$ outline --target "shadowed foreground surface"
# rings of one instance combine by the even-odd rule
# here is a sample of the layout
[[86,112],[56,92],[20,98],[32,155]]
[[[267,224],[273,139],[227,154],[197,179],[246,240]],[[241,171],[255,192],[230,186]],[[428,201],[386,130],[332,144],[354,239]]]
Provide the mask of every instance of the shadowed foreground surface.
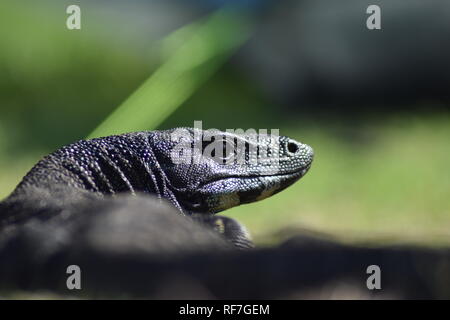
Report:
[[[408,247],[394,247],[372,248],[347,246],[319,238],[299,235],[294,237],[277,247],[240,251],[235,250],[215,233],[205,229],[177,213],[170,207],[162,204],[155,209],[154,202],[150,199],[140,197],[92,203],[75,215],[70,208],[62,215],[31,220],[20,226],[12,226],[2,231],[0,250],[0,273],[1,295],[8,297],[8,293],[20,291],[49,291],[61,297],[102,298],[201,299],[213,299],[322,298],[379,298],[383,299],[402,298],[450,298],[450,249],[443,250]],[[82,289],[70,291],[66,288],[67,267],[73,264],[80,266]],[[367,290],[367,266],[375,264],[381,267],[381,290]]]

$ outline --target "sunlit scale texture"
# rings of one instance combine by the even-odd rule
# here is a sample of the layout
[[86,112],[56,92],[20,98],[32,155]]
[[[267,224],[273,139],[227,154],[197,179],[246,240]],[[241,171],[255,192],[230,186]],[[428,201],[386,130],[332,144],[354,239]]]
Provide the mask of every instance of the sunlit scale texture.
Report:
[[[26,193],[29,188],[39,187],[50,190],[65,188],[87,191],[100,196],[121,193],[151,193],[167,199],[183,213],[215,213],[240,204],[261,200],[282,190],[301,178],[308,170],[313,159],[313,152],[311,147],[284,136],[256,135],[250,136],[211,130],[207,131],[189,128],[178,128],[164,131],[140,132],[80,141],[62,148],[44,158],[28,173],[13,193],[12,197]],[[232,143],[225,144],[225,140]]]

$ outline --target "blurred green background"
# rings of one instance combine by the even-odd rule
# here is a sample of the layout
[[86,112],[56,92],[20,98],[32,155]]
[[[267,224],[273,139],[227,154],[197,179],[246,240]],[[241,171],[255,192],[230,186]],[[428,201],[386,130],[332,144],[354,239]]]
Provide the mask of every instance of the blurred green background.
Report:
[[[307,99],[290,99],[289,103],[275,98],[267,87],[256,81],[251,64],[246,67],[238,60],[251,38],[259,33],[257,16],[234,11],[218,20],[210,20],[210,7],[172,17],[157,14],[183,11],[175,3],[161,9],[162,4],[136,1],[128,7],[116,1],[109,6],[104,2],[81,2],[82,16],[82,30],[70,31],[66,28],[66,9],[70,1],[11,1],[0,1],[0,198],[6,197],[26,173],[41,157],[62,146],[89,135],[122,104],[122,110],[102,126],[97,133],[115,133],[118,124],[138,129],[158,127],[193,126],[194,120],[203,120],[203,128],[279,128],[282,135],[288,135],[313,147],[316,154],[312,169],[300,182],[273,197],[260,202],[231,209],[225,213],[245,224],[258,244],[274,244],[301,230],[327,233],[345,241],[410,242],[434,245],[450,244],[450,115],[447,102],[424,99],[407,101],[412,107],[395,108],[395,98],[380,109],[375,105],[361,105],[361,110],[356,113],[343,102],[336,101],[335,109]],[[127,99],[140,87],[132,99]]]

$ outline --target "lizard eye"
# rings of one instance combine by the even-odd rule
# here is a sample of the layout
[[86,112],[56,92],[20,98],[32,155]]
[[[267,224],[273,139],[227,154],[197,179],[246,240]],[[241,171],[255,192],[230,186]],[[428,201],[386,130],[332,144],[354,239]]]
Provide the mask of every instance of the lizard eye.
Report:
[[223,139],[218,141],[219,145],[218,146],[218,150],[222,145],[222,154],[219,154],[217,158],[220,160],[225,161],[230,160],[234,155],[234,144],[226,139]]
[[[235,147],[233,141],[230,141],[225,138],[215,140],[211,142],[207,141],[203,141],[203,149],[205,154],[210,156],[217,162],[223,164],[227,161],[233,158],[235,154]],[[215,152],[219,150],[221,152]]]
[[222,141],[223,153],[222,151],[223,157],[224,159],[228,159],[232,157],[234,155],[235,151],[235,147],[234,143],[225,139],[225,140]]

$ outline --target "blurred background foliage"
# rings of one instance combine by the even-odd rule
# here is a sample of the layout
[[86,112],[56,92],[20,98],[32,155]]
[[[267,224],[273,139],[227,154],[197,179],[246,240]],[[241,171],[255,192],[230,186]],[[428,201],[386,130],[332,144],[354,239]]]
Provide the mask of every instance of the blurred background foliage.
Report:
[[[411,242],[437,245],[450,244],[450,114],[449,109],[450,81],[450,3],[444,0],[372,1],[346,0],[340,2],[324,1],[234,1],[233,13],[218,24],[211,23],[211,15],[222,8],[224,1],[203,0],[193,1],[48,1],[0,1],[0,198],[6,197],[29,169],[44,155],[64,145],[87,136],[122,104],[123,108],[113,121],[100,128],[99,133],[115,132],[118,123],[138,123],[151,129],[193,125],[194,120],[203,120],[203,128],[280,128],[280,133],[312,145],[317,155],[310,172],[298,183],[270,199],[232,209],[225,213],[245,223],[258,244],[273,244],[300,230],[329,233],[344,241]],[[368,31],[365,26],[365,10],[370,3],[382,6],[382,31]],[[66,28],[66,7],[71,4],[79,4],[82,11],[82,30],[70,31]],[[211,45],[203,51],[194,51],[206,42]],[[208,35],[199,42],[195,40],[202,32]],[[140,98],[128,99],[134,93]]]

